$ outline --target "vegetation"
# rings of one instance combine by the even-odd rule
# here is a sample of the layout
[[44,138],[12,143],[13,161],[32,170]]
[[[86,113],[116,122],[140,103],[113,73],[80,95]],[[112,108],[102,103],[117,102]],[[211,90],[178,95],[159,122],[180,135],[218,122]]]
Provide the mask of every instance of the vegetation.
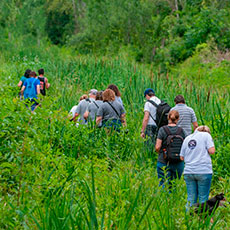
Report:
[[[160,98],[166,100],[172,107],[175,94],[185,94],[186,103],[195,109],[199,124],[207,124],[211,129],[217,150],[212,158],[214,175],[210,196],[223,191],[228,201],[230,194],[230,162],[229,158],[230,138],[229,92],[230,88],[229,27],[229,1],[189,0],[70,0],[9,0],[0,2],[0,74],[1,78],[0,107],[0,229],[228,229],[230,222],[229,206],[218,208],[214,216],[214,223],[210,223],[210,218],[204,220],[196,215],[191,217],[185,210],[186,198],[186,187],[183,180],[176,181],[171,194],[167,188],[163,191],[159,188],[156,170],[156,153],[149,154],[145,150],[140,134],[144,101],[143,92],[145,88],[152,87]],[[69,109],[78,103],[78,98],[92,88],[105,89],[112,82],[119,87],[127,113],[127,127],[118,134],[113,133],[109,135],[103,130],[96,128],[93,123],[88,127],[76,127],[67,117]],[[40,101],[42,105],[32,114],[18,97],[17,83],[27,67],[36,71],[43,67],[51,84],[47,97]]]
[[[229,198],[229,141],[230,137],[229,110],[229,94],[196,86],[188,80],[181,79],[169,74],[162,74],[147,66],[126,61],[122,55],[114,58],[87,56],[77,56],[73,51],[45,45],[38,48],[28,47],[24,48],[15,46],[13,50],[5,51],[1,58],[1,89],[0,93],[1,101],[1,197],[1,228],[18,229],[157,229],[191,229],[196,228],[213,229],[223,229],[229,227],[229,207],[222,207],[218,209],[214,217],[214,224],[210,224],[210,218],[204,221],[196,216],[192,218],[185,212],[186,196],[186,189],[184,181],[176,181],[173,193],[163,192],[158,187],[158,181],[156,173],[156,157],[155,152],[150,156],[146,153],[139,133],[143,114],[143,89],[149,86],[155,88],[158,96],[166,100],[172,105],[174,96],[180,93],[186,95],[187,103],[195,109],[200,124],[204,123],[211,127],[217,149],[217,153],[213,156],[214,178],[212,185],[211,193],[224,192]],[[92,127],[77,127],[67,119],[67,111],[76,104],[80,95],[92,88],[104,89],[111,82],[117,84],[121,90],[127,112],[128,134],[123,131],[119,134],[108,135],[102,130]],[[36,70],[42,66],[47,71],[47,75],[52,85],[49,96],[42,101],[42,107],[36,110],[36,114],[32,114],[17,97],[18,90],[16,85],[21,75],[27,67]]]

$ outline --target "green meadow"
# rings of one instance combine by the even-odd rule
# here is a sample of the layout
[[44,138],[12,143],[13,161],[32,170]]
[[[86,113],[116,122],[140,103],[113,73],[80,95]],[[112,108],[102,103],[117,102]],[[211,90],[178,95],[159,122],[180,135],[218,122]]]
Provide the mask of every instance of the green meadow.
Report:
[[[204,124],[209,126],[216,146],[216,153],[212,157],[214,175],[212,183],[210,196],[223,192],[228,200],[230,199],[230,160],[229,156],[230,142],[229,88],[225,85],[221,87],[210,86],[204,79],[200,82],[185,76],[187,70],[193,66],[186,64],[171,71],[162,73],[159,69],[150,64],[143,64],[133,61],[124,53],[109,56],[89,55],[79,55],[73,49],[44,44],[37,46],[25,46],[18,40],[12,45],[5,45],[4,52],[0,56],[0,80],[1,84],[0,93],[0,139],[1,143],[0,148],[1,189],[0,194],[0,229],[142,229],[229,229],[230,223],[230,206],[219,207],[213,217],[214,223],[210,222],[211,217],[204,219],[196,215],[192,216],[185,212],[185,208],[187,196],[185,183],[183,179],[175,181],[172,193],[168,193],[168,187],[163,191],[159,188],[156,170],[157,153],[148,154],[145,150],[140,134],[143,115],[144,100],[143,93],[144,89],[148,87],[154,88],[158,97],[165,100],[172,106],[174,97],[178,94],[185,95],[186,103],[195,110],[199,125]],[[99,129],[92,125],[88,127],[82,126],[77,127],[67,118],[68,112],[72,106],[77,104],[80,96],[92,88],[100,90],[105,89],[110,82],[116,84],[120,89],[127,114],[127,129],[122,130],[121,133],[108,135],[104,130]],[[25,106],[23,102],[17,96],[19,91],[17,84],[27,67],[36,71],[40,68],[44,68],[51,85],[47,97],[42,100],[42,107],[38,107],[33,115]]]

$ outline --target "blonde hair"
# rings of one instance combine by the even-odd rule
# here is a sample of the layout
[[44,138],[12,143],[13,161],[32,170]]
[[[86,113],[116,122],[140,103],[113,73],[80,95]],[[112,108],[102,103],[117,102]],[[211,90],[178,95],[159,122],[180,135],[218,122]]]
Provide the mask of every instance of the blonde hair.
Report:
[[210,132],[210,128],[208,126],[204,125],[200,126],[197,128],[198,131],[203,132],[209,132],[207,133],[212,134]]
[[179,112],[177,110],[173,110],[169,112],[168,117],[168,121],[170,121],[175,124],[177,124],[177,123],[179,119]]
[[115,99],[115,95],[114,91],[110,89],[107,89],[102,93],[103,101],[114,101]]
[[80,101],[88,98],[89,97],[85,94],[80,97]]

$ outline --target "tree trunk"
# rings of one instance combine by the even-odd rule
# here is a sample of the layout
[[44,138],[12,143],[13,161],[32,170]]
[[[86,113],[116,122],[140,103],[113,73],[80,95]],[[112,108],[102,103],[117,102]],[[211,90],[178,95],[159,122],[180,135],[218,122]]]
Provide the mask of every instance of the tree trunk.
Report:
[[178,0],[175,0],[175,8],[177,12],[176,15],[179,20],[178,7]]
[[75,25],[75,31],[74,31],[76,35],[79,31],[78,20],[78,16],[77,11],[76,4],[75,0],[72,0],[73,10]]

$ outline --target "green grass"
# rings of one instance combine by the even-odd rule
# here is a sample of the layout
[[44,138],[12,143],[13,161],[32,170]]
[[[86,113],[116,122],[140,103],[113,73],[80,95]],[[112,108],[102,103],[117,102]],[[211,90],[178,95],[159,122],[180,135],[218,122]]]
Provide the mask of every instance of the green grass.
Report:
[[[230,162],[229,157],[230,126],[229,115],[229,93],[219,90],[210,90],[204,85],[195,85],[187,79],[180,78],[175,74],[161,74],[151,66],[146,66],[126,61],[123,56],[109,57],[77,56],[73,51],[62,48],[44,46],[36,49],[16,49],[2,54],[0,68],[1,81],[0,98],[1,115],[0,150],[1,188],[0,194],[0,228],[7,229],[227,229],[230,224],[229,207],[220,207],[214,215],[214,223],[210,224],[210,219],[204,220],[197,216],[191,217],[185,212],[186,196],[186,187],[183,180],[178,181],[171,195],[168,190],[162,191],[158,186],[158,181],[156,171],[156,153],[148,156],[143,145],[143,141],[140,137],[140,131],[143,115],[144,98],[142,93],[146,87],[153,87],[158,97],[165,99],[172,107],[174,97],[178,94],[183,94],[188,105],[194,108],[200,124],[206,124],[211,128],[217,151],[213,158],[214,177],[211,190],[211,195],[223,191],[229,199]],[[105,89],[109,83],[117,84],[121,91],[127,114],[128,134],[122,131],[119,135],[108,135],[97,128],[77,127],[67,119],[67,114],[73,105],[77,104],[81,94],[87,93],[90,88]],[[25,107],[22,101],[16,98],[18,90],[16,85],[27,67],[36,70],[43,67],[51,84],[51,88],[42,104],[42,108],[38,108],[35,114],[31,114]]]

